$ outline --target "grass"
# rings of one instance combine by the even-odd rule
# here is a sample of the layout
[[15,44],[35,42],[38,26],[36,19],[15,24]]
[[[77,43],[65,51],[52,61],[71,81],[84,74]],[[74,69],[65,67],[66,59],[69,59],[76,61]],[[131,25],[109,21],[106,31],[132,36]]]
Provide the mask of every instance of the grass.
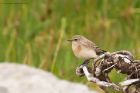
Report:
[[[0,0],[0,43],[0,61],[2,62],[6,61],[10,62],[14,62],[26,64],[52,72],[61,78],[77,82],[86,82],[85,78],[78,78],[75,74],[75,68],[80,64],[82,60],[75,58],[71,50],[71,44],[65,41],[70,38],[76,34],[80,34],[85,36],[96,43],[97,45],[106,50],[111,51],[123,50],[127,50],[133,53],[136,59],[140,59],[140,37],[139,39],[140,33],[140,0],[111,0],[113,1],[105,0],[34,0],[34,3],[30,0],[21,1],[18,5],[17,3],[13,3],[7,4],[10,2],[16,2],[16,0]],[[114,81],[120,81],[116,78],[116,73],[112,72],[110,76]],[[122,79],[121,74],[120,76],[120,80]]]

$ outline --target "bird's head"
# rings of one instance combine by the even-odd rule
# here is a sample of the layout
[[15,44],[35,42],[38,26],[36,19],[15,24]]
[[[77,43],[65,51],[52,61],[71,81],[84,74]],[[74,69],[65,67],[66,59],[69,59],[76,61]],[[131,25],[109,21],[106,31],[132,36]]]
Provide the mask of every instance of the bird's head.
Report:
[[71,40],[70,38],[68,41],[73,42],[79,42],[85,39],[84,38],[84,37],[80,35],[74,35]]

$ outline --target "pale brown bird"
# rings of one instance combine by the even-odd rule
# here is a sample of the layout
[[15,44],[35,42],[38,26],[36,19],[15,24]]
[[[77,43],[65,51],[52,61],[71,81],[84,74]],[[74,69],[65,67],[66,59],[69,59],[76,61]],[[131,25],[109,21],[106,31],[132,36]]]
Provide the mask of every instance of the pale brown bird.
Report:
[[67,40],[72,42],[72,48],[73,52],[76,57],[84,59],[85,60],[84,64],[86,61],[89,61],[89,59],[95,58],[105,53],[107,51],[105,51],[101,49],[97,46],[95,46],[97,45],[83,36],[79,35],[76,35],[71,38],[73,39]]

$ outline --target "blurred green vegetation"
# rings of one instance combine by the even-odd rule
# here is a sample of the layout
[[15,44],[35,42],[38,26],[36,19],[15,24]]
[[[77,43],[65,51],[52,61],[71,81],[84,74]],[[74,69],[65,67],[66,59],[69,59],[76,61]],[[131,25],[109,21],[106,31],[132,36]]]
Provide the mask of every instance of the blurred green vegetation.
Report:
[[[124,50],[128,50],[133,53],[136,59],[140,59],[140,0],[0,0],[0,52],[1,50],[0,57],[0,61],[2,62],[6,61],[10,62],[14,62],[26,64],[40,68],[46,70],[51,71],[61,78],[66,79],[73,81],[79,81],[81,82],[86,81],[85,78],[80,78],[75,75],[75,68],[80,64],[82,60],[75,58],[71,50],[71,44],[66,41],[68,39],[72,37],[73,35],[78,34],[83,35],[88,38],[94,42],[100,47],[105,50],[110,51]],[[110,76],[114,81],[118,81],[121,75],[119,76],[114,73],[113,72]]]

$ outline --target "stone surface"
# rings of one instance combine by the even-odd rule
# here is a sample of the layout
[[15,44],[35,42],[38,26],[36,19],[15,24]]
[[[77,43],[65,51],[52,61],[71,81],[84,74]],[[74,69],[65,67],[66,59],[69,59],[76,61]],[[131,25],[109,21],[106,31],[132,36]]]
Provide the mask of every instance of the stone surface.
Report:
[[68,81],[62,80],[59,79],[52,74],[48,72],[46,72],[42,70],[31,67],[24,65],[15,64],[7,63],[1,63],[0,66],[0,93],[97,93],[97,92],[89,90],[87,86],[80,84],[76,83],[72,83]]

